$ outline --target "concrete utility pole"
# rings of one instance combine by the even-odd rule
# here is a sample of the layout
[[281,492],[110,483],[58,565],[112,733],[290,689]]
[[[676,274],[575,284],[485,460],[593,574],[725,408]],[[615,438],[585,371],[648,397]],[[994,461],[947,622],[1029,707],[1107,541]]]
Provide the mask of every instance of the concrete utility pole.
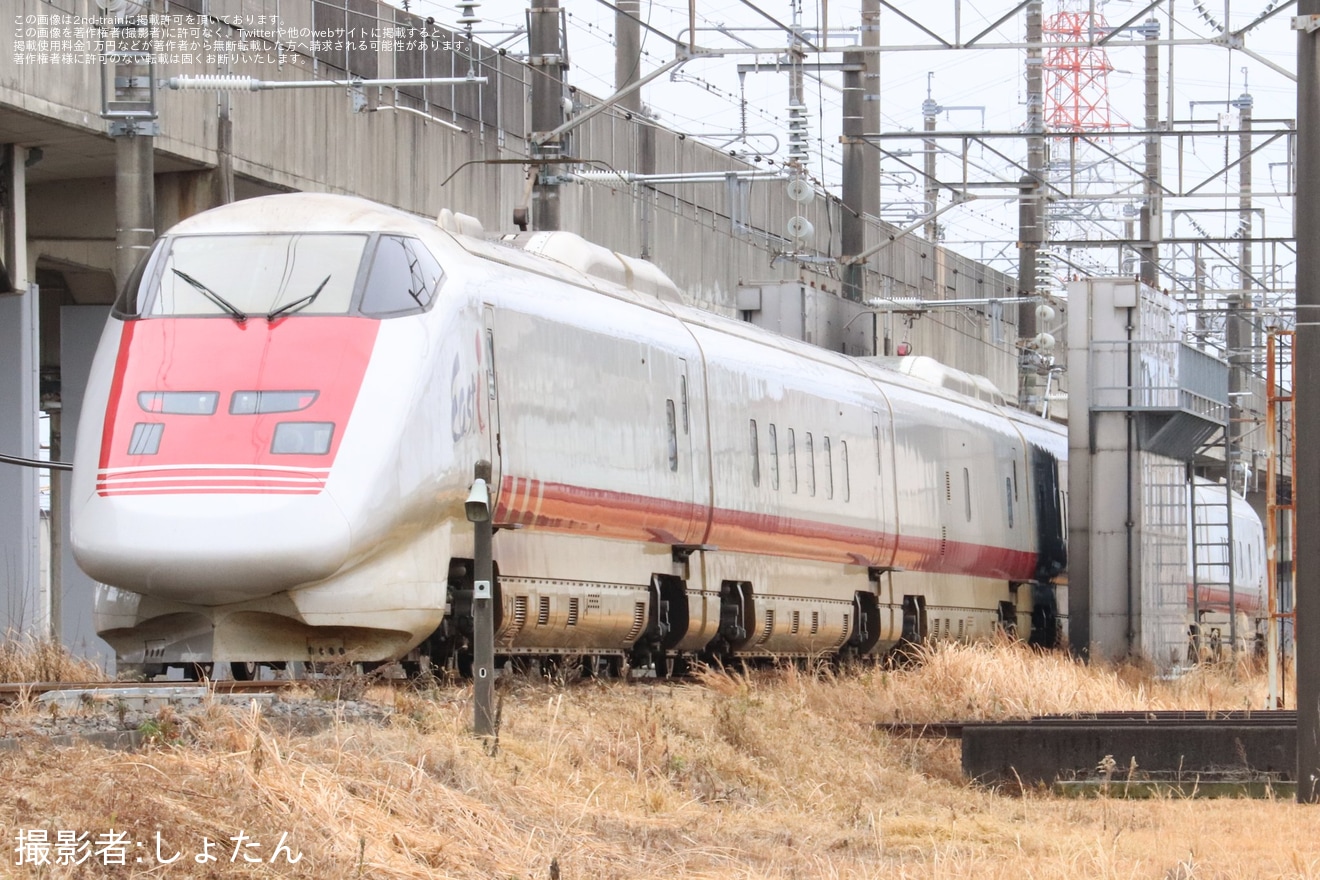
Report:
[[[1159,275],[1158,258],[1159,253],[1157,241],[1162,237],[1160,227],[1162,217],[1161,186],[1161,137],[1149,135],[1146,142],[1145,161],[1145,201],[1140,214],[1141,255],[1140,276],[1143,282],[1153,288],[1157,288]],[[1152,17],[1142,27],[1147,42],[1145,57],[1146,90],[1145,99],[1145,126],[1147,131],[1155,131],[1159,125],[1159,49],[1157,41],[1160,34],[1160,24]]]
[[154,136],[159,133],[156,109],[156,81],[151,52],[141,51],[125,34],[132,22],[118,19],[105,33],[107,44],[102,85],[102,117],[108,121],[109,134],[116,140],[116,244],[115,273],[117,283],[123,286],[141,258],[149,249],[155,238],[154,197]]
[[879,154],[863,140],[865,122],[863,78],[865,74],[863,60],[858,52],[845,52],[843,56],[845,65],[843,84],[842,153],[843,172],[841,193],[843,204],[841,215],[842,282],[843,298],[856,301],[864,299],[865,263],[854,263],[846,260],[861,253],[865,248],[865,222],[863,218],[868,192],[874,188],[878,194],[878,182],[867,175],[867,153]]
[[115,273],[117,285],[123,286],[141,258],[149,249],[154,239],[154,136],[132,133],[116,137],[117,148],[115,186],[116,214],[116,240]]
[[[616,11],[615,40],[616,44],[615,91],[620,92],[637,83],[641,77],[641,0],[620,0]],[[635,89],[618,100],[616,107],[632,115],[634,122],[632,129],[637,139],[633,170],[643,175],[655,172],[655,128],[645,121],[640,89]],[[641,216],[641,244],[639,254],[644,259],[650,258],[651,217],[653,190],[644,187],[639,199]]]
[[[529,16],[529,52],[528,63],[531,68],[532,134],[552,132],[563,124],[565,118],[563,81],[564,61],[561,45],[559,0],[532,0]],[[559,179],[562,169],[559,165],[547,164],[536,167],[537,179],[533,192],[532,217],[533,228],[539,230],[558,230],[560,226],[560,204]],[[562,135],[560,140],[549,141],[534,148],[532,159],[556,159],[563,155]]]
[[[615,36],[616,53],[615,62],[615,91],[620,92],[640,79],[641,52],[640,43],[640,0],[619,0],[616,13]],[[621,110],[636,113],[641,109],[641,91],[634,91],[618,99],[616,106]]]
[[[880,112],[881,107],[880,78],[880,0],[862,0],[861,11],[861,37],[865,68],[862,80],[862,133],[870,134],[881,131]],[[861,208],[865,214],[875,217],[880,215],[880,151],[868,143],[861,152],[864,171],[864,195]]]
[[[1320,0],[1298,0],[1298,60],[1295,225],[1297,244],[1297,332],[1294,357],[1295,430],[1299,449],[1311,448],[1320,438],[1320,136],[1320,30],[1310,28],[1320,23]],[[1310,454],[1297,456],[1295,493],[1297,540],[1295,575],[1295,646],[1298,729],[1297,798],[1301,804],[1320,801],[1320,543],[1317,533],[1320,522],[1320,456]]]
[[[1026,7],[1027,42],[1029,46],[1026,59],[1027,101],[1027,170],[1020,180],[1019,249],[1018,287],[1020,296],[1033,296],[1037,291],[1037,254],[1043,238],[1045,214],[1042,202],[1045,167],[1044,112],[1044,78],[1042,0],[1031,0]],[[1027,302],[1018,306],[1018,330],[1019,344],[1031,341],[1037,335],[1036,304]],[[1039,385],[1039,378],[1035,372],[1022,372],[1019,384],[1019,400],[1024,403],[1034,396]]]
[[[1236,487],[1236,467],[1241,451],[1240,443],[1243,432],[1242,396],[1248,389],[1247,375],[1254,359],[1253,343],[1251,330],[1254,306],[1250,290],[1252,286],[1251,200],[1251,151],[1252,97],[1245,93],[1230,104],[1240,112],[1240,163],[1239,232],[1243,237],[1239,253],[1238,290],[1228,296],[1226,305],[1225,338],[1229,364],[1229,387],[1230,395],[1226,475],[1229,488]],[[1230,617],[1230,636],[1236,653],[1236,616]],[[1230,569],[1235,571],[1240,562],[1234,556],[1230,546]]]

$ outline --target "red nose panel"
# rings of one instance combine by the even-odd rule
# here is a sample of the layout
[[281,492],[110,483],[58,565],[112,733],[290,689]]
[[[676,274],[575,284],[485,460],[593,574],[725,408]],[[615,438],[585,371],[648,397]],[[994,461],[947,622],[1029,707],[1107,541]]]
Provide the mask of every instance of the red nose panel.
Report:
[[[100,454],[97,490],[102,495],[209,493],[310,494],[322,491],[356,400],[375,340],[380,322],[363,318],[306,316],[268,322],[259,316],[242,324],[221,318],[154,319],[125,322],[108,403]],[[333,426],[326,454],[272,453],[277,426],[284,421]],[[255,391],[318,391],[307,408],[286,412],[230,414],[235,392]],[[143,392],[214,392],[218,394],[213,414],[147,411],[138,400]],[[153,454],[146,454],[154,445],[143,438],[159,439]]]

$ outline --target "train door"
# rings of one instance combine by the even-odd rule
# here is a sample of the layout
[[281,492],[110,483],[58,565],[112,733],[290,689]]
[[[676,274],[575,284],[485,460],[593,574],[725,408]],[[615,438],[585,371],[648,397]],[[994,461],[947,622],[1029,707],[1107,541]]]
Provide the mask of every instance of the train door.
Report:
[[479,416],[484,411],[485,419],[481,421],[481,428],[485,434],[483,440],[492,468],[492,491],[497,497],[502,473],[502,451],[497,390],[495,350],[495,318],[493,306],[485,305],[483,309],[483,328],[479,356],[484,386],[479,392]]
[[705,505],[696,495],[703,466],[694,453],[696,446],[694,435],[698,429],[695,397],[687,358],[679,358],[674,418],[671,437],[678,451],[677,471],[680,499],[688,511],[686,533],[680,536],[684,544],[700,544],[704,538],[706,524]]
[[883,415],[879,409],[872,409],[871,453],[868,457],[867,470],[876,489],[872,494],[875,499],[877,545],[873,551],[878,568],[887,569],[893,566],[899,532],[898,511],[896,501],[895,484],[896,476],[893,461],[892,437],[888,429],[890,418],[887,410]]

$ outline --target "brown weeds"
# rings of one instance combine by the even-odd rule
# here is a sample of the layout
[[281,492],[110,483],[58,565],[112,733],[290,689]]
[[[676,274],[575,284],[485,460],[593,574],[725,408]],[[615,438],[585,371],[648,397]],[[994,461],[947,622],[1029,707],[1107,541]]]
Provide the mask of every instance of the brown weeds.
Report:
[[[1105,709],[1233,707],[1263,702],[1263,682],[1249,670],[1204,670],[1168,682],[1132,667],[1082,666],[1064,657],[1003,645],[931,648],[912,668],[801,669],[795,666],[743,673],[703,670],[690,682],[559,683],[521,679],[502,684],[503,719],[499,750],[492,756],[471,735],[471,688],[434,684],[416,691],[369,689],[366,695],[394,708],[387,726],[340,721],[316,737],[277,734],[255,706],[237,711],[214,703],[189,717],[161,719],[189,730],[184,744],[126,754],[87,748],[58,751],[37,747],[0,756],[0,832],[12,843],[20,829],[124,831],[147,846],[141,876],[196,877],[227,876],[517,878],[602,878],[1140,877],[1225,878],[1320,876],[1320,821],[1314,811],[1281,802],[1159,800],[1150,802],[1061,800],[1029,788],[1008,798],[961,781],[956,744],[894,738],[876,729],[878,720],[935,721]],[[243,866],[242,855],[270,858],[282,833],[302,862]],[[156,832],[188,857],[167,867],[153,865]],[[102,877],[84,867],[51,866],[42,877]],[[222,843],[217,864],[196,863],[203,839]],[[262,845],[229,861],[243,832]]]
[[0,682],[76,682],[103,681],[106,677],[104,671],[89,661],[75,657],[62,645],[52,640],[10,631],[0,637]]

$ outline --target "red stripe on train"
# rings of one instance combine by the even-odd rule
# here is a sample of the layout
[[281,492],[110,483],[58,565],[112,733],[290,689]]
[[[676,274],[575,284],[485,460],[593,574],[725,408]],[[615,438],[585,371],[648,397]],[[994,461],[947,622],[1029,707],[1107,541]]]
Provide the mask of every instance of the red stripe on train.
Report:
[[[1034,575],[1037,555],[1033,552],[933,538],[898,536],[885,532],[792,517],[715,508],[707,541],[722,550],[809,559],[853,565],[894,565],[908,570],[981,576],[1012,580],[1030,580]],[[505,476],[495,516],[497,521],[618,539],[664,543],[684,543],[674,538],[705,517],[707,508],[692,503],[554,483],[534,485],[537,481]]]

